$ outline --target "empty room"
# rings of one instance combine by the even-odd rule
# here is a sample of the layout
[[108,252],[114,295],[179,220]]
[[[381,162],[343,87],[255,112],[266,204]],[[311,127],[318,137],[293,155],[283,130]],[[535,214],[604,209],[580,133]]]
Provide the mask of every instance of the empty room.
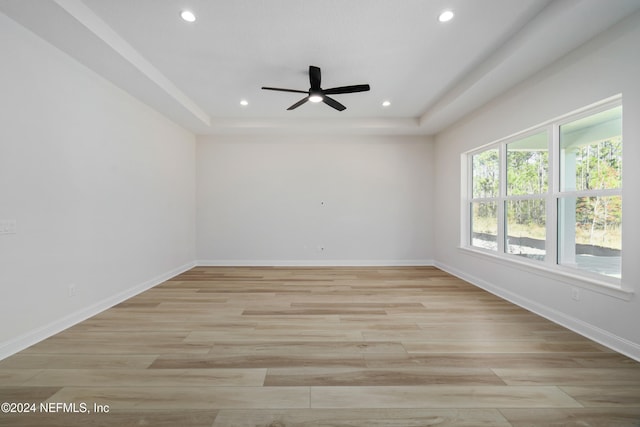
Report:
[[233,0],[0,0],[0,426],[185,426],[189,427],[468,426],[640,426],[640,226],[640,167],[640,17],[640,0]]

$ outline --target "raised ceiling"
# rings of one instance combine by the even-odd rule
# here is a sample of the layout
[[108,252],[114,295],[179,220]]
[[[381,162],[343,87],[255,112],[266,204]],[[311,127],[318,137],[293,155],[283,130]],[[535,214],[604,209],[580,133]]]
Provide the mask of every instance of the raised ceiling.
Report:
[[[318,1],[278,0],[0,0],[0,10],[43,38],[178,123],[198,134],[318,130],[382,133],[434,134],[639,9],[640,0],[327,0]],[[301,98],[299,94],[263,91],[261,85],[308,90],[308,65],[322,67],[323,87],[368,83],[372,91],[334,96],[348,108],[340,113],[322,104],[306,104],[292,112],[285,109]],[[436,18],[445,8],[455,11],[455,19],[441,24]],[[184,8],[193,11],[198,19],[193,23],[184,22],[179,15]],[[244,98],[249,105],[239,105]],[[387,99],[391,106],[381,106]]]

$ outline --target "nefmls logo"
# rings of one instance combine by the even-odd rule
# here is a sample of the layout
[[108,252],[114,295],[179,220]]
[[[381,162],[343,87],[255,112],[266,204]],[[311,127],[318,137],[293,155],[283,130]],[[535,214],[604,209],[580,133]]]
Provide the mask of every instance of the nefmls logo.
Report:
[[40,402],[40,412],[53,413],[87,413],[89,410],[87,404],[84,402],[77,403],[73,402]]

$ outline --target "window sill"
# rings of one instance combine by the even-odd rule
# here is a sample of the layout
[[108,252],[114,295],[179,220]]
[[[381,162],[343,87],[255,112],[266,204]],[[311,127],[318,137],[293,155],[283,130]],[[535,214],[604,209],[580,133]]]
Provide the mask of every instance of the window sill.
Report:
[[494,262],[513,268],[515,266],[528,272],[535,274],[573,286],[585,289],[626,301],[630,301],[634,294],[632,290],[622,288],[608,282],[599,280],[562,270],[549,268],[536,262],[509,256],[501,256],[481,249],[477,249],[469,247],[460,246],[458,249],[466,254],[485,259],[489,259]]

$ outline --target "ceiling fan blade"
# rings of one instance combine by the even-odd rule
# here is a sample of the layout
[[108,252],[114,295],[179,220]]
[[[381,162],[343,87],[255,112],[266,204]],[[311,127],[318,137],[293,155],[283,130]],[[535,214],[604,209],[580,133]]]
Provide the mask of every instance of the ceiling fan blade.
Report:
[[362,85],[356,85],[339,87],[327,89],[323,91],[326,94],[332,95],[333,94],[341,94],[358,92],[369,91],[370,87],[367,83]]
[[297,108],[307,102],[309,97],[307,96],[294,104],[287,109],[288,110],[292,110]]
[[270,87],[262,87],[262,89],[267,90],[281,91],[285,92],[304,93],[308,93],[308,91],[297,90],[293,89],[278,88]]
[[329,97],[325,95],[324,97],[323,95],[323,102],[326,104],[339,111],[342,111],[346,109],[346,107],[334,99]]
[[315,91],[320,90],[321,86],[321,71],[319,67],[313,66],[309,66],[309,70],[310,88]]

